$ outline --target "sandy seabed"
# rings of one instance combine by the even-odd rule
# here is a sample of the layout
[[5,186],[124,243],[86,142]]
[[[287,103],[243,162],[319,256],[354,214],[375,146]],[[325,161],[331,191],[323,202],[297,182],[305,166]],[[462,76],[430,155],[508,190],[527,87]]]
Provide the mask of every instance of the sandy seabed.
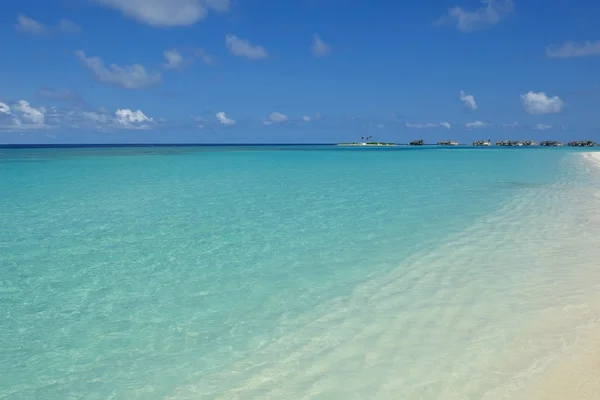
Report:
[[[585,400],[600,399],[600,325],[596,325],[580,335],[569,353],[554,361],[536,382],[519,397],[519,399],[562,400]],[[600,172],[600,152],[581,153],[584,158],[598,167]],[[596,308],[597,319],[600,320],[600,309]],[[600,192],[597,196],[600,209]],[[600,268],[600,258],[597,266]],[[596,223],[600,223],[600,219]]]

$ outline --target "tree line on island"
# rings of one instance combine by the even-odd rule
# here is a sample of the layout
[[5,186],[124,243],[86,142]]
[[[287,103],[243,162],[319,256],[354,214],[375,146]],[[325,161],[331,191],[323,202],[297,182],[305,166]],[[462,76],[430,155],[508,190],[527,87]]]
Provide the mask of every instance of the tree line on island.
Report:
[[[564,145],[564,143],[559,141],[543,141],[538,144],[536,141],[520,141],[504,140],[502,141],[497,141],[494,145],[501,147],[529,147],[533,146],[552,147],[560,147]],[[395,143],[387,142],[374,141],[372,136],[361,136],[360,142],[339,143],[339,146],[399,146]],[[591,140],[585,140],[581,141],[570,141],[566,144],[571,147],[589,147],[600,146],[600,145]],[[471,143],[470,146],[481,147],[488,147],[493,145],[491,139],[485,140],[478,140]],[[446,141],[438,141],[436,145],[443,146],[457,146],[460,144],[456,141],[448,140]],[[425,144],[423,139],[409,141],[408,145],[413,146],[423,146]]]

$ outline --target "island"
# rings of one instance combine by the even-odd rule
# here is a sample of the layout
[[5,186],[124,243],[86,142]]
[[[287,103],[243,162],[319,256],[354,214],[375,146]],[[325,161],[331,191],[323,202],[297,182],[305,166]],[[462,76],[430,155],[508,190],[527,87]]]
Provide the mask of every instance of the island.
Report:
[[384,142],[372,141],[372,136],[368,136],[366,137],[360,137],[361,141],[357,142],[339,143],[338,146],[363,147],[390,147],[397,146],[397,144],[388,142]]
[[549,147],[559,147],[563,146],[563,143],[559,141],[542,141],[540,144],[540,146]]
[[421,139],[417,140],[414,140],[409,143],[409,145],[414,146],[422,146],[424,145],[424,141]]
[[591,140],[585,140],[583,141],[572,141],[568,142],[568,146],[575,147],[594,147],[598,145]]
[[486,147],[491,146],[491,139],[486,140],[488,141],[478,140],[473,142],[472,145],[475,146],[482,146]]
[[507,147],[514,147],[533,146],[537,146],[537,143],[533,141],[514,141],[504,140],[506,141],[502,141],[496,142],[496,146]]
[[440,146],[458,146],[459,144],[458,142],[454,141],[439,141],[436,143]]

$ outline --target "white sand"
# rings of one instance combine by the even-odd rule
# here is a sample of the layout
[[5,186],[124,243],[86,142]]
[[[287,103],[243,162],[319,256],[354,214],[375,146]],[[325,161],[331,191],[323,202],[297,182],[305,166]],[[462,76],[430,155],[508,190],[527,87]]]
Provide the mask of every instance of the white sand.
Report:
[[591,152],[581,153],[584,158],[594,163],[598,164],[599,168],[600,166],[600,151],[598,152]]
[[[600,399],[600,325],[596,324],[587,331],[580,334],[576,343],[566,355],[555,360],[540,377],[519,399],[536,400],[563,400],[567,399],[582,400]],[[584,158],[600,168],[600,152],[581,153]],[[597,319],[600,320],[600,310],[597,310]],[[600,259],[597,265],[600,269]],[[600,200],[598,205],[600,209]]]

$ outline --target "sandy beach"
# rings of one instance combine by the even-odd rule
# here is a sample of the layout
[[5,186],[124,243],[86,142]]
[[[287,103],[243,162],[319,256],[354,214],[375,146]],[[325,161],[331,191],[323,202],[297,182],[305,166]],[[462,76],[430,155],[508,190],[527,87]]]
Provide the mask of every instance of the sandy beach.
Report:
[[[600,298],[596,298],[588,307],[592,310],[596,310],[595,315],[587,328],[579,333],[576,342],[566,354],[552,362],[542,376],[518,399],[561,400],[570,399],[585,400],[600,399],[600,313],[598,312],[600,304]],[[582,153],[582,157],[599,168],[600,174],[600,152]],[[600,196],[597,196],[599,208],[600,206]]]

